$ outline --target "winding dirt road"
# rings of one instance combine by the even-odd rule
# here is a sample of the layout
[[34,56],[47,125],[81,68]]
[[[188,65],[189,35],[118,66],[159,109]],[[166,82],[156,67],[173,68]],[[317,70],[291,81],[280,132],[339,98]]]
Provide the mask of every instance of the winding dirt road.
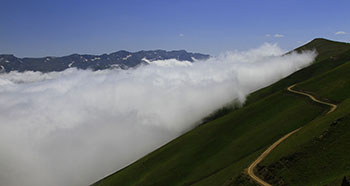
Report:
[[[272,185],[268,183],[258,177],[254,174],[254,169],[273,149],[290,136],[300,130],[302,127],[299,128],[287,134],[278,140],[274,143],[267,149],[250,165],[247,170],[248,175],[254,180],[258,183],[263,186],[270,186]],[[318,103],[330,106],[332,108],[326,113],[328,114],[334,111],[337,107],[335,104],[330,103],[322,101],[317,99],[313,96],[309,94],[291,89],[297,84],[293,84],[287,88],[287,90],[294,93],[303,95],[308,97],[312,100]]]
[[304,95],[308,97],[312,100],[321,104],[327,105],[331,107],[331,109],[326,113],[328,114],[334,111],[337,107],[337,105],[330,103],[322,101],[317,99],[311,95],[303,92],[297,91],[292,89],[296,84],[292,85],[287,88],[288,91],[298,94]]

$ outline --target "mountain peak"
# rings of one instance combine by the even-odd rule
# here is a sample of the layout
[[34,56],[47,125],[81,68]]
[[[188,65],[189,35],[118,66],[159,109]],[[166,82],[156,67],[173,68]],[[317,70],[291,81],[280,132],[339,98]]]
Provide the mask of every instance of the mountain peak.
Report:
[[331,57],[330,54],[337,55],[339,54],[347,51],[350,50],[350,44],[348,43],[341,42],[329,40],[324,38],[316,38],[306,44],[293,50],[293,51],[300,52],[308,50],[314,50],[319,54],[316,59],[316,61],[317,61]]
[[72,54],[67,56],[59,57],[52,57],[30,58],[18,58],[13,55],[0,55],[0,61],[1,71],[4,72],[17,71],[21,72],[26,71],[38,71],[43,72],[62,71],[68,68],[74,67],[80,69],[88,69],[99,70],[111,68],[118,68],[125,69],[137,66],[144,63],[143,58],[152,61],[159,60],[176,59],[180,61],[188,61],[193,62],[195,58],[197,60],[205,59],[209,58],[209,55],[197,53],[190,53],[184,50],[172,51],[159,50],[131,52],[122,50],[116,52],[108,54],[96,55],[90,55]]

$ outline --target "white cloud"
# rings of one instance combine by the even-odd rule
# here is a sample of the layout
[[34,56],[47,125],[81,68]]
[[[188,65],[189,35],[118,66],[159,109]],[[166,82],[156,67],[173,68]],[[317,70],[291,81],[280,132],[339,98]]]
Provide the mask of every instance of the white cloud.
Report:
[[347,33],[343,31],[339,31],[334,34],[336,35],[345,35]]
[[282,34],[276,34],[272,35],[270,34],[266,34],[265,37],[271,37],[278,38],[282,38],[285,36]]
[[181,33],[180,32],[179,37],[184,37],[184,35],[185,34]]
[[106,70],[93,72],[71,69],[61,72],[54,72],[45,74],[34,72],[0,74],[0,184],[9,186],[20,185],[32,186],[87,185],[125,166],[193,127],[195,123],[216,109],[233,100],[243,103],[248,93],[268,85],[308,65],[314,60],[315,54],[311,52],[300,54],[293,53],[288,55],[280,56],[285,52],[275,45],[267,44],[259,48],[242,52],[229,52],[205,61],[201,61],[191,64],[172,60],[163,62],[168,65],[160,66],[161,60],[132,70]]
[[281,38],[286,37],[282,34],[274,34],[274,37],[277,38]]
[[175,59],[169,59],[167,60],[158,60],[150,62],[148,62],[154,64],[152,65],[163,66],[171,67],[180,66],[191,66],[194,64],[188,61],[179,61]]

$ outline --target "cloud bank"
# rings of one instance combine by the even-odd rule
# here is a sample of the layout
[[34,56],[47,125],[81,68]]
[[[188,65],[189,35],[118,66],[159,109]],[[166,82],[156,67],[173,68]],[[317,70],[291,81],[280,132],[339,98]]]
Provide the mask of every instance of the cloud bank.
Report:
[[14,186],[19,185],[35,186],[88,185],[136,160],[146,154],[193,127],[202,118],[231,101],[236,100],[242,103],[250,92],[268,85],[310,64],[317,55],[313,52],[307,52],[300,54],[281,55],[285,52],[275,45],[266,44],[256,49],[242,52],[228,52],[205,61],[198,61],[194,63],[181,62],[174,60],[156,61],[136,69],[122,70],[85,71],[73,69],[45,74],[32,72],[0,74],[0,185]]

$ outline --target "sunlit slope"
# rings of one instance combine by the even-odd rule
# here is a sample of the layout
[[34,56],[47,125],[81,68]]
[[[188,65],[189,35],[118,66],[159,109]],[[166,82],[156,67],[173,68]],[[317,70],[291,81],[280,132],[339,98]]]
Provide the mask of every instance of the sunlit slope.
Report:
[[296,88],[301,90],[305,90],[324,99],[330,100],[338,104],[337,110],[333,113],[326,116],[320,117],[306,125],[298,134],[292,137],[278,147],[260,165],[265,167],[258,172],[261,176],[273,183],[277,185],[284,185],[280,183],[285,183],[289,185],[340,185],[341,181],[344,176],[350,176],[350,82],[350,61],[330,71],[299,84]]
[[[94,185],[217,185],[239,183],[236,179],[241,173],[265,149],[275,141],[287,133],[301,126],[307,125],[323,118],[322,114],[326,112],[328,108],[297,95],[291,93],[285,90],[289,85],[296,83],[303,82],[314,77],[321,76],[330,71],[335,70],[350,59],[350,46],[347,44],[334,42],[321,39],[317,39],[304,46],[316,46],[317,51],[327,53],[327,55],[319,54],[326,57],[320,58],[312,65],[295,73],[288,77],[270,86],[260,90],[248,97],[248,100],[244,107],[234,110],[222,117],[194,129],[169,143],[125,168],[99,181]],[[332,45],[331,51],[327,51],[325,45]],[[340,52],[333,48],[347,48]],[[331,55],[333,51],[335,55]]]

